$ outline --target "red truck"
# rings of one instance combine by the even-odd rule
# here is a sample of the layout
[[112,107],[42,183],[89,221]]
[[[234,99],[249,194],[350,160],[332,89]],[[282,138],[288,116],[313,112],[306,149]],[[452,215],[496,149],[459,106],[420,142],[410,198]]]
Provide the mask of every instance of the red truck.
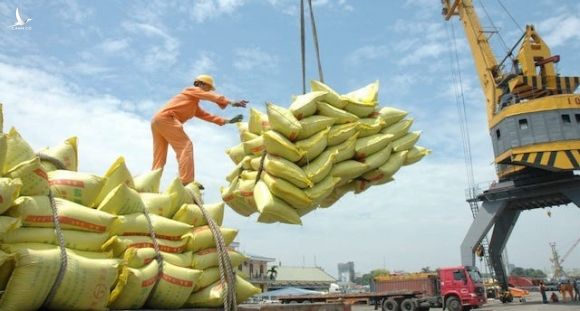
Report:
[[306,303],[343,301],[349,303],[364,301],[374,306],[377,310],[379,306],[384,311],[427,311],[432,307],[443,307],[450,311],[456,311],[467,310],[481,307],[486,301],[485,292],[483,281],[477,268],[473,267],[456,266],[454,267],[446,267],[438,269],[436,273],[415,273],[381,276],[374,279],[371,285],[371,292],[366,293],[286,296],[277,298],[283,303]]

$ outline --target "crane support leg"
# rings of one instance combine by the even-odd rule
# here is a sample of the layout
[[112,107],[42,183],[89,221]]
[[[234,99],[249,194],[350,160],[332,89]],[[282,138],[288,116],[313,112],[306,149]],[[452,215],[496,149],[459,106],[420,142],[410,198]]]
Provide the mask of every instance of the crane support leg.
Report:
[[490,260],[494,269],[495,275],[497,280],[504,290],[508,290],[508,285],[507,278],[508,276],[503,263],[502,253],[521,212],[520,210],[514,209],[505,209],[496,219],[494,227],[489,246],[489,252]]
[[475,266],[475,250],[479,244],[489,231],[494,224],[498,216],[501,215],[507,205],[506,200],[499,200],[497,201],[484,201],[481,207],[469,229],[461,245],[461,257],[462,265],[467,266]]
[[562,189],[562,193],[572,201],[576,206],[580,208],[580,190],[576,189],[569,188],[567,189]]

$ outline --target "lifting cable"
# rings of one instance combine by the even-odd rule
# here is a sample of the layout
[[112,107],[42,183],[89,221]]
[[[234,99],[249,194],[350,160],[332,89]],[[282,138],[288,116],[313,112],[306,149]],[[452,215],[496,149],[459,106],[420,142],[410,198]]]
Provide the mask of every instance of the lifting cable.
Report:
[[[304,0],[301,0],[300,5],[300,11],[301,9],[300,18],[301,40],[301,49],[302,71],[302,76],[303,94],[307,93],[306,92],[306,74],[305,51],[305,33]],[[320,56],[318,35],[317,34],[316,23],[313,11],[312,2],[311,0],[308,0],[308,2],[310,13],[310,19],[311,23],[314,46],[316,54],[319,77],[320,82],[324,82],[323,72],[322,67]]]
[[522,33],[526,32],[524,30],[516,20],[511,14],[507,8],[504,5],[501,0],[497,0],[497,1],[506,13],[511,19],[514,24],[519,28]]
[[513,60],[510,48],[507,45],[499,29],[495,24],[483,2],[484,1],[479,0],[479,3],[483,10],[491,26],[497,33],[501,43],[502,43],[503,47],[506,51],[507,54],[508,52],[508,57],[509,57]]

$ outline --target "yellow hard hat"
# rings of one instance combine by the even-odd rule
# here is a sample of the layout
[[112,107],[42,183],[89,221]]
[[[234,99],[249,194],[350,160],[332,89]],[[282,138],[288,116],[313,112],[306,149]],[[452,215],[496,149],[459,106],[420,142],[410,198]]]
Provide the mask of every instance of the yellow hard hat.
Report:
[[204,74],[197,76],[194,81],[200,81],[210,86],[211,86],[212,90],[215,89],[214,82],[214,80],[212,76]]

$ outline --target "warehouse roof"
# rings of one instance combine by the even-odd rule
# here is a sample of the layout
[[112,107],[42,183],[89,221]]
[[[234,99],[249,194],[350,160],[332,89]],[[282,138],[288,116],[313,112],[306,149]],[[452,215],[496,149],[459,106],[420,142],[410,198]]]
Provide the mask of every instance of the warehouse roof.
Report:
[[336,282],[336,279],[327,273],[320,267],[300,267],[280,266],[276,268],[277,274],[276,278],[276,282]]

